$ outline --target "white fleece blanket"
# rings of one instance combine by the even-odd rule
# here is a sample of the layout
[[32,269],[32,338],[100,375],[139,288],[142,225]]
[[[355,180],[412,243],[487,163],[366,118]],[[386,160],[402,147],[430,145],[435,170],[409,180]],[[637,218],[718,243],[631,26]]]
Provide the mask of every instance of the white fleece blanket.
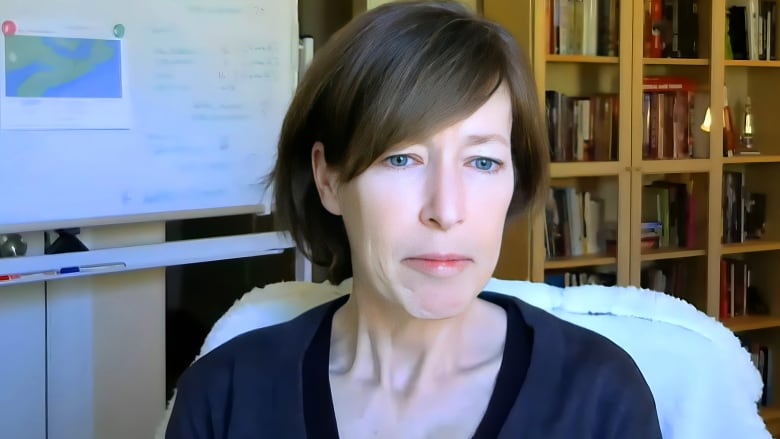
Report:
[[[762,389],[761,377],[736,337],[724,326],[686,302],[662,293],[630,287],[607,287],[594,285],[560,288],[541,283],[503,280],[492,278],[484,290],[511,295],[561,318],[604,335],[627,351],[639,366],[655,397],[664,439],[762,439],[771,437],[758,413],[757,405]],[[236,302],[216,323],[206,338],[199,357],[239,334],[257,328],[289,320],[311,308],[351,291],[351,279],[337,286],[326,283],[286,282],[253,289]],[[156,437],[162,438],[169,413],[167,412]]]

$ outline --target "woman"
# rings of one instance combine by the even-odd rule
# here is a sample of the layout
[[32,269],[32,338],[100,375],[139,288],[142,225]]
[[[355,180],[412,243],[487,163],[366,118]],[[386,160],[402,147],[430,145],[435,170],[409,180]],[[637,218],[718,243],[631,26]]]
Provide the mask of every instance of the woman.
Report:
[[654,400],[640,372],[626,352],[599,335],[567,323],[514,298],[481,291],[494,272],[506,219],[529,213],[543,201],[547,188],[548,146],[531,72],[519,48],[505,30],[450,2],[407,2],[382,6],[355,18],[318,52],[301,83],[284,122],[273,179],[278,217],[313,262],[328,267],[328,280],[336,284],[352,276],[352,294],[315,308],[289,322],[241,335],[195,362],[181,377],[167,433],[168,438],[332,438],[469,438],[661,438]]

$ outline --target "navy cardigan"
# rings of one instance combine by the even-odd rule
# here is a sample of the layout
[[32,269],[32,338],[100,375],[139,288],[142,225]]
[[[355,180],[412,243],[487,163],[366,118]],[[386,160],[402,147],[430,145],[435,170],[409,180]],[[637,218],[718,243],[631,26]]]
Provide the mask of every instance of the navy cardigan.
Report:
[[[653,396],[645,380],[631,357],[611,341],[592,331],[572,324],[510,296],[484,291],[479,298],[495,303],[510,301],[518,307],[527,326],[531,328],[533,341],[530,362],[524,382],[498,438],[548,439],[563,438],[590,439],[657,439],[662,438]],[[307,438],[303,415],[302,362],[310,341],[335,301],[347,301],[345,296],[316,307],[287,322],[251,331],[238,336],[201,357],[181,375],[166,432],[166,439]]]

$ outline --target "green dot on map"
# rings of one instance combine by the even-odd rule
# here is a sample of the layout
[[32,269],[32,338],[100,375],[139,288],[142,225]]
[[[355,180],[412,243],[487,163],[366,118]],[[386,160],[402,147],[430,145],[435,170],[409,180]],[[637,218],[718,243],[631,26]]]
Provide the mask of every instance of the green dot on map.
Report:
[[113,31],[114,36],[118,38],[122,38],[124,36],[125,30],[124,26],[122,24],[118,24],[114,26]]

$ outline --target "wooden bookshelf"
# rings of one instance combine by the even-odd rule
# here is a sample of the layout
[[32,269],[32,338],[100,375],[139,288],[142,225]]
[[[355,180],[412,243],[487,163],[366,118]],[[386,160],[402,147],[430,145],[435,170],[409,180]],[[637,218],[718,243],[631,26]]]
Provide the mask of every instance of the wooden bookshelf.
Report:
[[694,59],[672,58],[643,58],[644,64],[649,65],[683,66],[706,66],[710,64],[710,59]]
[[742,316],[724,319],[721,323],[735,333],[764,329],[780,328],[780,317],[755,315],[749,315],[745,316]]
[[655,249],[642,251],[641,256],[642,261],[646,262],[651,261],[657,261],[673,259],[680,259],[707,255],[706,254],[706,250],[696,249],[665,248]]
[[[503,271],[501,276],[542,282],[551,270],[600,266],[614,267],[618,285],[644,286],[647,266],[677,267],[690,277],[679,295],[749,341],[756,341],[774,350],[780,350],[780,248],[780,103],[780,61],[725,59],[726,9],[731,0],[698,0],[698,28],[697,55],[686,58],[666,58],[645,56],[644,35],[644,2],[621,0],[617,21],[619,29],[618,52],[613,57],[558,54],[548,47],[545,1],[483,0],[484,15],[505,25],[526,48],[533,64],[541,110],[545,110],[545,90],[554,90],[573,96],[607,93],[618,95],[620,111],[615,133],[618,139],[617,156],[614,160],[597,164],[586,162],[552,163],[551,170],[553,184],[600,189],[599,194],[610,197],[607,218],[611,223],[614,241],[610,250],[615,256],[587,256],[548,258],[545,248],[545,213],[540,213],[527,221],[528,248],[516,248],[515,252],[527,254],[528,271]],[[644,80],[650,76],[684,78],[696,85],[692,95],[693,108],[689,121],[693,147],[691,154],[683,159],[646,159],[645,143]],[[693,245],[644,250],[642,226],[647,206],[643,199],[646,187],[656,181],[689,184],[693,205],[691,227]],[[724,188],[733,172],[744,174],[743,194],[763,193],[766,201],[764,219],[766,230],[761,239],[724,244],[724,201],[731,192]],[[724,319],[720,310],[721,261],[725,258],[741,262],[749,267],[752,291],[764,301],[769,310],[769,316],[751,315]],[[738,143],[747,95],[751,98],[755,132],[753,140],[761,155],[724,156],[724,118],[720,109],[728,102]],[[780,425],[780,385],[769,390],[770,407],[760,408],[763,418]],[[770,381],[780,383],[780,362],[773,362]],[[708,131],[701,128],[708,107],[713,115]]]
[[[504,24],[525,47],[533,63],[542,109],[546,90],[555,90],[567,96],[587,97],[604,94],[614,95],[621,112],[630,110],[626,105],[631,99],[631,8],[623,8],[615,15],[617,35],[617,51],[610,56],[604,56],[599,47],[599,57],[575,52],[557,53],[548,49],[543,32],[531,32],[532,29],[546,29],[544,1],[520,2],[509,0],[483,0],[483,14]],[[612,156],[609,161],[554,161],[550,169],[553,188],[573,187],[579,194],[585,192],[605,201],[605,216],[613,219],[630,209],[629,201],[631,153],[629,145],[631,120],[620,118],[613,125],[614,138]],[[547,258],[544,241],[544,215],[529,220],[529,232],[539,230],[539,233],[529,233],[529,265],[528,279],[543,280],[547,271],[606,266],[615,267],[618,282],[628,285],[628,265],[619,261],[621,256],[624,261],[629,251],[629,222],[617,222],[616,238],[617,243],[612,250],[615,254],[606,254],[606,247],[592,254]],[[502,270],[501,274],[516,278],[522,278]],[[512,258],[508,251],[502,258]],[[522,275],[519,269],[515,274]]]
[[551,163],[550,171],[552,178],[566,178],[575,177],[598,176],[615,176],[621,173],[623,170],[620,162],[604,161],[606,162],[559,162]]
[[610,56],[599,56],[577,55],[564,55],[548,54],[545,61],[552,63],[583,63],[606,64],[619,64],[619,58]]
[[740,164],[763,163],[780,163],[780,155],[743,155],[741,156],[723,157],[723,164]]
[[[723,158],[719,171],[725,177],[729,173],[737,172],[741,175],[745,193],[760,193],[766,197],[765,216],[766,232],[760,239],[741,242],[720,244],[722,257],[744,262],[751,272],[751,285],[768,305],[770,316],[746,316],[735,329],[750,328],[738,333],[746,342],[755,342],[768,347],[771,355],[780,349],[780,326],[776,323],[780,314],[780,290],[776,287],[780,281],[780,188],[778,182],[780,171],[780,125],[777,121],[780,114],[780,89],[776,86],[780,65],[780,61],[754,60],[723,60],[723,82],[727,85],[728,101],[738,134],[742,128],[746,97],[750,96],[754,118],[754,145],[761,151],[760,155],[738,155]],[[770,361],[769,407],[760,410],[772,433],[780,434],[780,391],[774,383],[780,378],[780,367]]]
[[760,240],[756,240],[752,241],[748,241],[740,243],[724,244],[722,246],[721,255],[727,255],[745,254],[752,253],[770,251],[776,251],[780,250],[780,241]]
[[762,407],[759,411],[760,415],[766,424],[770,432],[774,437],[778,437],[780,434],[780,408],[776,407]]
[[578,256],[559,258],[547,259],[545,262],[545,270],[556,270],[598,266],[613,265],[617,263],[617,259],[613,256],[603,255],[588,255],[584,256]]
[[769,61],[763,60],[724,60],[724,67],[740,67],[775,68],[780,68],[780,61],[773,60]]
[[764,407],[760,409],[760,413],[763,419],[767,422],[780,421],[780,408],[776,407]]
[[638,169],[645,174],[678,173],[691,173],[708,172],[712,165],[711,161],[707,159],[677,159],[655,160],[650,160],[642,159]]

